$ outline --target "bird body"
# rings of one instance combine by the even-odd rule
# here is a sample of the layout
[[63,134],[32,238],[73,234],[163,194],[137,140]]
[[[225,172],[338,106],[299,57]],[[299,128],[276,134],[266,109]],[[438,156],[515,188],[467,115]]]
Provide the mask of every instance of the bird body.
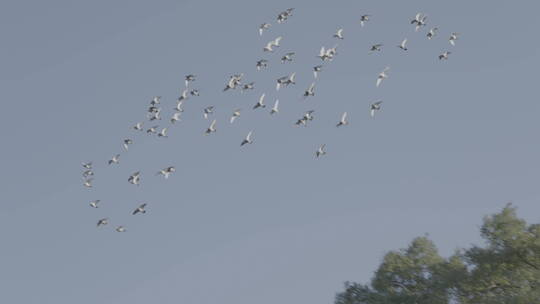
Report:
[[344,126],[348,124],[348,121],[346,120],[347,116],[347,112],[344,112],[342,115],[340,120],[336,126],[337,127]]
[[379,111],[381,109],[381,105],[383,101],[378,101],[376,102],[371,104],[370,107],[370,116],[373,117],[374,117],[376,111]]
[[207,129],[205,132],[206,135],[211,134],[211,133],[216,132],[216,127],[215,129],[216,121],[217,120],[213,120],[211,124]]

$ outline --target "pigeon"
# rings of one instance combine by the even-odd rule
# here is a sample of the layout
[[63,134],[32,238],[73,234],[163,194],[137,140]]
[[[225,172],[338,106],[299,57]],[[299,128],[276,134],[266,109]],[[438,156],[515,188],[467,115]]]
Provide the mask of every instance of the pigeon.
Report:
[[307,111],[303,116],[303,117],[297,120],[296,125],[302,125],[307,126],[307,122],[313,120],[314,116],[313,117],[314,110],[309,110],[311,111]]
[[98,208],[98,203],[99,205],[100,200],[93,200],[95,201],[91,201],[89,204],[90,206],[94,208]]
[[157,133],[157,128],[160,126],[154,126],[150,127],[149,130],[148,128],[146,132],[148,133],[146,134],[153,134]]
[[320,65],[316,65],[318,66],[314,66],[313,69],[314,78],[316,79],[318,77],[318,73],[322,71],[322,67],[324,66]]
[[153,107],[154,106],[158,104],[160,104],[160,102],[161,96],[154,96],[151,101],[150,103]]
[[315,82],[313,82],[305,91],[303,95],[304,99],[305,99],[310,96],[314,96],[314,90]]
[[325,155],[326,153],[325,149],[326,145],[327,144],[322,144],[317,150],[315,153],[316,158],[318,158]]
[[207,135],[213,132],[216,132],[216,127],[215,129],[216,121],[217,120],[213,120],[211,124],[207,129],[205,132],[206,136]]
[[203,109],[203,115],[205,119],[208,119],[208,116],[213,113],[214,106],[209,106]]
[[119,162],[119,160],[120,154],[117,154],[113,156],[112,159],[111,158],[108,162],[109,165],[114,164],[118,164]]
[[278,23],[282,23],[286,21],[288,18],[288,17],[292,16],[292,12],[294,9],[295,8],[290,8],[285,11],[281,12],[277,17],[277,21]]
[[338,54],[337,53],[337,45],[335,45],[335,46],[326,50],[326,55],[330,61],[333,60],[334,55]]
[[142,129],[143,123],[141,122],[138,123],[132,128],[138,131],[143,131],[143,127]]
[[182,112],[175,112],[171,118],[170,121],[172,124],[176,123],[176,122],[181,120],[180,117]]
[[384,44],[374,44],[376,45],[372,45],[370,49],[370,53],[372,53],[376,51],[379,51],[380,52],[383,45]]
[[450,51],[446,51],[444,52],[438,56],[439,60],[444,60],[442,59],[446,60],[450,57],[448,56],[452,53]]
[[240,146],[242,146],[246,144],[251,144],[253,143],[253,139],[252,141],[251,136],[253,131],[250,131],[247,135],[245,139],[241,142]]
[[148,113],[156,113],[160,111],[160,108],[155,106],[150,106],[148,109]]
[[435,37],[437,30],[438,32],[438,27],[433,27],[435,28],[430,29],[426,36],[430,40]]
[[200,94],[199,90],[195,89],[191,90],[189,93],[191,94],[189,95],[196,96],[200,96]]
[[271,25],[272,24],[266,23],[264,23],[259,26],[259,34],[261,37],[264,31],[265,30],[269,29]]
[[196,77],[195,75],[191,74],[185,76],[185,85],[186,87],[190,84],[188,83],[195,81]]
[[403,50],[406,51],[408,50],[406,46],[407,40],[407,38],[405,38],[398,47]]
[[128,138],[129,139],[124,139],[123,144],[124,149],[127,151],[129,147],[129,145],[133,144],[133,140],[132,140]]
[[341,28],[332,36],[335,38],[340,39],[344,39],[343,34],[343,28]]
[[242,87],[241,93],[242,92],[243,92],[247,90],[253,90],[254,88],[254,82],[249,82],[251,83],[244,84]]
[[147,204],[145,203],[144,203],[140,205],[132,212],[132,215],[135,215],[139,213],[145,214],[146,212],[145,208]]
[[420,28],[421,27],[426,25],[427,15],[423,15],[422,13],[417,13],[415,17],[410,23],[412,24],[416,24],[415,32],[416,30],[417,32]]
[[126,230],[124,226],[118,226],[115,230],[118,232],[125,232]]
[[158,108],[157,110],[151,113],[149,113],[149,119],[150,121],[157,120],[161,120],[160,113],[161,115],[161,108]]
[[264,103],[265,93],[263,93],[259,99],[259,100],[253,107],[254,110],[258,108],[264,108],[267,106]]
[[230,89],[236,89],[237,86],[240,85],[243,74],[238,74],[240,75],[232,75],[227,83],[226,87],[222,90],[225,91],[226,91]]
[[279,90],[281,86],[287,86],[290,84],[295,84],[295,79],[294,81],[295,75],[297,73],[293,72],[291,75],[278,78],[277,81],[276,90]]
[[82,165],[84,168],[88,169],[92,169],[92,162],[83,162]]
[[319,55],[317,57],[321,59],[323,61],[329,60],[330,58],[327,53],[324,46],[320,48]]
[[379,87],[383,80],[387,78],[388,78],[387,72],[391,68],[387,67],[378,75],[376,83],[376,87]]
[[94,174],[92,170],[88,169],[89,170],[84,171],[82,175],[83,175],[84,178],[86,178],[90,176],[93,176]]
[[181,101],[177,101],[177,104],[175,108],[173,109],[176,110],[178,112],[184,112],[183,107],[182,109],[183,104],[183,100],[179,100]]
[[188,97],[189,90],[187,88],[183,90],[180,97],[176,100],[179,102],[187,99]]
[[294,59],[291,58],[296,54],[293,52],[288,52],[290,53],[286,53],[282,58],[281,56],[281,63],[290,62]]
[[156,135],[159,137],[163,137],[165,138],[169,136],[166,135],[167,129],[168,128],[164,128]]
[[98,227],[103,226],[108,224],[108,218],[103,218],[99,220],[98,219],[97,226]]
[[231,118],[230,119],[230,123],[232,124],[236,119],[237,118],[241,115],[241,109],[236,109],[232,114]]
[[168,167],[163,169],[159,171],[156,175],[163,175],[165,179],[168,179],[169,175],[175,172],[175,167],[171,166]]
[[365,14],[360,17],[360,24],[362,28],[364,26],[366,22],[368,22],[371,16],[372,15]]
[[381,105],[383,101],[378,101],[370,105],[370,116],[373,117],[374,117],[376,111],[379,111],[381,109]]
[[92,188],[92,184],[93,178],[88,178],[90,179],[85,179],[84,183],[83,184],[84,186],[88,188]]
[[129,176],[128,181],[130,183],[135,185],[139,185],[140,183],[140,172],[138,171]]
[[459,39],[459,33],[455,33],[455,32],[451,34],[449,39],[449,43],[453,46],[455,46],[455,41]]
[[340,120],[336,126],[337,127],[344,126],[348,124],[348,121],[346,120],[347,116],[347,112],[344,112],[342,115]]
[[314,110],[310,110],[306,112],[303,117],[305,120],[309,121],[313,120],[314,116],[313,117]]
[[257,61],[256,66],[257,70],[260,70],[264,68],[267,68],[268,64],[268,61],[266,59],[262,59]]
[[269,41],[263,49],[264,52],[273,52],[273,46],[277,47],[281,46],[279,44],[282,38],[281,36],[280,36],[271,41]]
[[278,110],[279,105],[279,101],[277,98],[276,100],[273,107],[272,108],[270,112],[271,115],[278,113],[279,113],[279,108]]

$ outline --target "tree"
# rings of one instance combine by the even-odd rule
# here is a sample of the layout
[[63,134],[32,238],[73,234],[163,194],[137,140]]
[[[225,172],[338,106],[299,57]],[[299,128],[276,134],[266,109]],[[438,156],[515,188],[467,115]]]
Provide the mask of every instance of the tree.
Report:
[[516,209],[509,204],[499,213],[485,218],[481,231],[482,238],[486,240],[486,247],[474,246],[466,250],[457,251],[454,255],[447,259],[440,256],[434,244],[426,237],[415,238],[407,248],[387,253],[369,285],[346,282],[344,291],[337,294],[335,304],[454,304],[486,304],[511,303],[522,304],[540,303],[540,225],[530,225],[516,216]]

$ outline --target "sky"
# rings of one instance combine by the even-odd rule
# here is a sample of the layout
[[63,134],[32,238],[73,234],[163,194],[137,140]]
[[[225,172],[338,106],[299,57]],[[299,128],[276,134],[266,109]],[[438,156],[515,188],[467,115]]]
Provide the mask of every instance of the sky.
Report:
[[[478,235],[483,216],[500,211],[508,201],[518,207],[518,215],[530,222],[540,222],[539,113],[537,78],[540,45],[536,33],[540,5],[533,1],[290,1],[103,1],[6,1],[0,3],[0,91],[3,108],[0,167],[1,200],[0,217],[0,303],[176,303],[209,304],[331,303],[345,281],[368,282],[387,251],[405,247],[414,237],[428,234],[445,257],[472,244],[483,244]],[[167,124],[188,73],[198,75],[192,86],[202,93],[186,101],[182,121],[170,127],[167,139],[133,131],[132,125],[143,120],[151,97],[161,95],[164,120],[155,124],[145,121],[145,127]],[[315,95],[304,101],[300,96],[313,80],[311,68],[321,62],[316,56],[321,46],[331,47],[337,44],[338,53],[316,80]],[[245,82],[254,81],[256,89],[242,94],[238,91],[222,92],[230,74],[244,73]],[[94,161],[94,188],[82,187],[82,162]],[[269,105],[280,99],[280,113],[271,117],[268,109],[251,110],[263,92]],[[203,136],[210,122],[202,117],[202,108],[214,105],[217,133]],[[428,26],[417,33],[409,22],[418,11],[428,14]],[[296,85],[275,91],[275,79],[296,72]],[[315,110],[315,118],[307,128],[293,126],[306,110]],[[264,44],[281,35],[281,45],[274,54],[262,53]],[[284,24],[276,24],[277,13],[294,6],[294,14]],[[374,119],[369,118],[369,103],[383,99],[383,106]],[[167,180],[155,175],[158,170],[171,165],[178,170]],[[374,87],[377,74],[389,65],[389,76],[379,88]],[[135,171],[142,171],[140,187],[129,184],[126,178]],[[141,202],[148,203],[147,214],[132,216],[130,212]],[[280,64],[279,57],[290,50],[296,53],[293,63]],[[256,71],[255,62],[263,57],[270,61],[268,70]],[[255,143],[240,148],[240,141],[252,129]],[[343,111],[349,112],[349,126],[335,128]],[[232,125],[227,121],[235,108],[242,108],[242,116]],[[315,160],[314,153],[320,144],[327,144],[327,155]],[[426,38],[426,29],[438,25],[438,35],[431,41]],[[265,21],[273,24],[260,38],[257,27]],[[462,34],[453,48],[447,41],[451,32]],[[383,43],[381,54],[369,54],[370,45]],[[120,152],[120,164],[108,167],[107,160]],[[396,48],[403,38],[408,38],[408,53]],[[453,52],[447,61],[438,61],[437,56],[445,50]],[[126,153],[121,145],[125,137],[135,142]],[[361,29],[359,19],[363,13],[373,18]],[[342,27],[345,40],[337,41],[331,35]],[[108,226],[96,228],[97,219],[109,217]],[[100,198],[100,208],[94,210],[87,203]],[[127,227],[125,234],[113,231],[118,224]]]

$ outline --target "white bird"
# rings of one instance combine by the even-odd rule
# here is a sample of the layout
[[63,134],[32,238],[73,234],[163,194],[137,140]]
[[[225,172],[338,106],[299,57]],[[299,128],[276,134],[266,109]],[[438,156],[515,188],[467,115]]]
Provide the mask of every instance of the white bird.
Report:
[[435,28],[431,28],[428,32],[426,36],[430,41],[436,34],[438,30],[438,27],[433,27]]
[[179,102],[187,99],[188,97],[189,90],[187,88],[183,90],[180,97],[176,100]]
[[158,104],[160,104],[160,102],[161,96],[154,96],[151,101],[150,103],[153,107],[154,106]]
[[177,122],[177,121],[181,121],[180,117],[182,112],[175,112],[171,118],[170,121],[173,124]]
[[160,113],[161,115],[161,108],[157,108],[157,110],[156,111],[152,111],[148,116],[150,121],[157,120],[161,120]]
[[282,39],[282,37],[280,36],[269,42],[266,45],[263,49],[263,51],[268,52],[273,52],[273,46],[277,47],[281,46],[279,44]]
[[138,171],[129,176],[128,181],[130,183],[135,185],[139,185],[140,183],[140,172]]
[[147,213],[146,212],[145,208],[147,204],[145,203],[144,203],[140,205],[132,212],[132,215],[135,215],[139,213],[143,214]]
[[157,128],[160,126],[153,126],[149,128],[149,130],[148,128],[146,132],[149,134],[153,134],[157,133]]
[[319,55],[317,57],[324,61],[328,60],[329,59],[328,57],[324,46],[322,46],[319,52]]
[[341,28],[332,36],[339,39],[344,39],[343,34],[343,28]]
[[90,206],[94,208],[98,208],[98,203],[99,205],[100,200],[93,200],[95,201],[91,201],[89,204]]
[[247,135],[245,139],[241,142],[240,146],[242,146],[246,144],[252,144],[253,142],[252,138],[251,140],[252,132],[254,131],[250,131]]
[[360,18],[360,24],[362,28],[368,20],[369,22],[369,20],[371,16],[372,15],[364,14],[366,15],[362,15]]
[[261,37],[264,31],[265,30],[269,29],[271,25],[272,24],[266,23],[264,23],[259,26],[259,34]]
[[305,127],[307,126],[307,122],[312,120],[314,119],[313,112],[314,114],[314,110],[311,110],[304,113],[303,117],[297,120],[296,125],[304,125]]
[[168,179],[169,175],[175,172],[175,167],[171,166],[168,167],[163,169],[159,171],[156,175],[163,175],[165,179]]
[[314,90],[315,82],[313,82],[305,91],[303,95],[304,99],[305,99],[310,96],[314,96]]
[[191,94],[189,95],[196,96],[200,96],[200,93],[198,89],[194,89],[189,92]]
[[290,62],[294,59],[291,58],[295,55],[295,52],[291,52],[287,53],[283,56],[281,58],[281,63]]
[[166,127],[162,129],[161,130],[157,135],[159,137],[163,137],[165,138],[169,136],[166,135],[167,129]]
[[98,219],[97,226],[97,227],[104,226],[102,225],[107,225],[108,223],[108,218],[103,218],[99,220]]
[[241,109],[236,109],[232,114],[231,118],[230,119],[230,123],[232,124],[236,119],[237,118],[241,115]]
[[254,106],[253,109],[261,108],[265,108],[267,106],[264,103],[265,93],[263,93],[260,97],[258,101]]
[[316,158],[318,158],[326,154],[325,148],[326,146],[326,144],[322,144],[317,150],[315,153]]
[[378,75],[376,83],[376,87],[379,87],[383,80],[387,78],[388,78],[387,72],[391,68],[387,67]]
[[191,74],[185,76],[185,85],[186,87],[190,84],[188,83],[195,81],[196,77],[195,75]]
[[83,184],[84,186],[88,188],[92,188],[92,184],[93,178],[88,178],[90,179],[85,179],[84,183]]
[[285,11],[281,12],[277,17],[277,21],[278,23],[282,23],[287,20],[288,17],[292,16],[292,12],[294,9],[295,8],[290,8]]
[[398,47],[403,50],[406,51],[408,50],[406,46],[407,40],[407,38],[405,38]]
[[335,45],[335,46],[326,50],[326,54],[327,60],[332,61],[334,56],[337,54],[337,45]]
[[94,174],[92,170],[88,169],[89,170],[85,170],[82,175],[83,175],[84,178],[86,178],[90,176],[93,176]]
[[295,84],[295,79],[294,81],[295,75],[297,73],[293,72],[291,75],[278,78],[277,81],[276,90],[278,90],[282,87],[280,86],[287,86],[290,84]]
[[92,169],[92,162],[83,162],[82,165],[84,168],[88,169]]
[[185,101],[181,100],[176,102],[178,103],[177,104],[175,108],[173,109],[176,110],[178,112],[184,112],[183,107],[182,109],[183,103]]
[[439,60],[444,60],[442,59],[446,60],[450,57],[448,56],[452,53],[450,51],[446,51],[444,52],[440,55],[438,56]]
[[459,33],[455,33],[455,32],[451,34],[449,39],[449,43],[453,46],[455,46],[455,41],[459,39]]
[[241,80],[243,76],[243,73],[239,74],[230,76],[230,78],[226,86],[223,90],[224,91],[226,91],[230,89],[235,89],[241,84]]
[[115,230],[118,232],[125,232],[126,230],[124,226],[118,226]]
[[278,113],[279,113],[279,108],[278,110],[279,105],[279,101],[277,98],[276,100],[273,107],[272,108],[270,112],[271,115]]
[[381,109],[381,105],[383,101],[378,101],[376,102],[371,104],[370,107],[370,116],[373,117],[374,117],[376,111],[379,111]]
[[129,149],[129,145],[133,144],[133,140],[132,140],[128,138],[129,139],[124,139],[123,144],[124,149],[127,151]]
[[143,128],[143,124],[144,123],[140,122],[136,124],[133,128],[138,131],[142,131],[143,130],[142,126]]
[[314,78],[316,79],[318,77],[318,73],[322,71],[322,67],[324,66],[320,65],[316,65],[318,66],[314,66],[313,69]]
[[412,24],[416,24],[415,32],[419,30],[421,26],[425,26],[426,25],[427,15],[423,15],[422,13],[417,13],[415,17],[410,23]]
[[268,60],[264,59],[262,59],[257,61],[256,66],[257,70],[260,70],[267,67],[268,65]]
[[109,160],[108,163],[110,165],[114,163],[114,164],[118,164],[119,162],[119,160],[120,154],[117,154],[113,156],[112,159]]
[[203,109],[203,115],[205,119],[208,119],[208,116],[213,113],[214,106],[209,106]]
[[347,112],[344,112],[342,115],[340,120],[336,126],[337,127],[344,126],[348,124],[348,121],[346,120],[347,116]]
[[207,133],[207,135],[213,132],[216,132],[216,127],[215,129],[216,121],[217,120],[213,120],[211,124],[207,129],[205,132],[206,135]]

